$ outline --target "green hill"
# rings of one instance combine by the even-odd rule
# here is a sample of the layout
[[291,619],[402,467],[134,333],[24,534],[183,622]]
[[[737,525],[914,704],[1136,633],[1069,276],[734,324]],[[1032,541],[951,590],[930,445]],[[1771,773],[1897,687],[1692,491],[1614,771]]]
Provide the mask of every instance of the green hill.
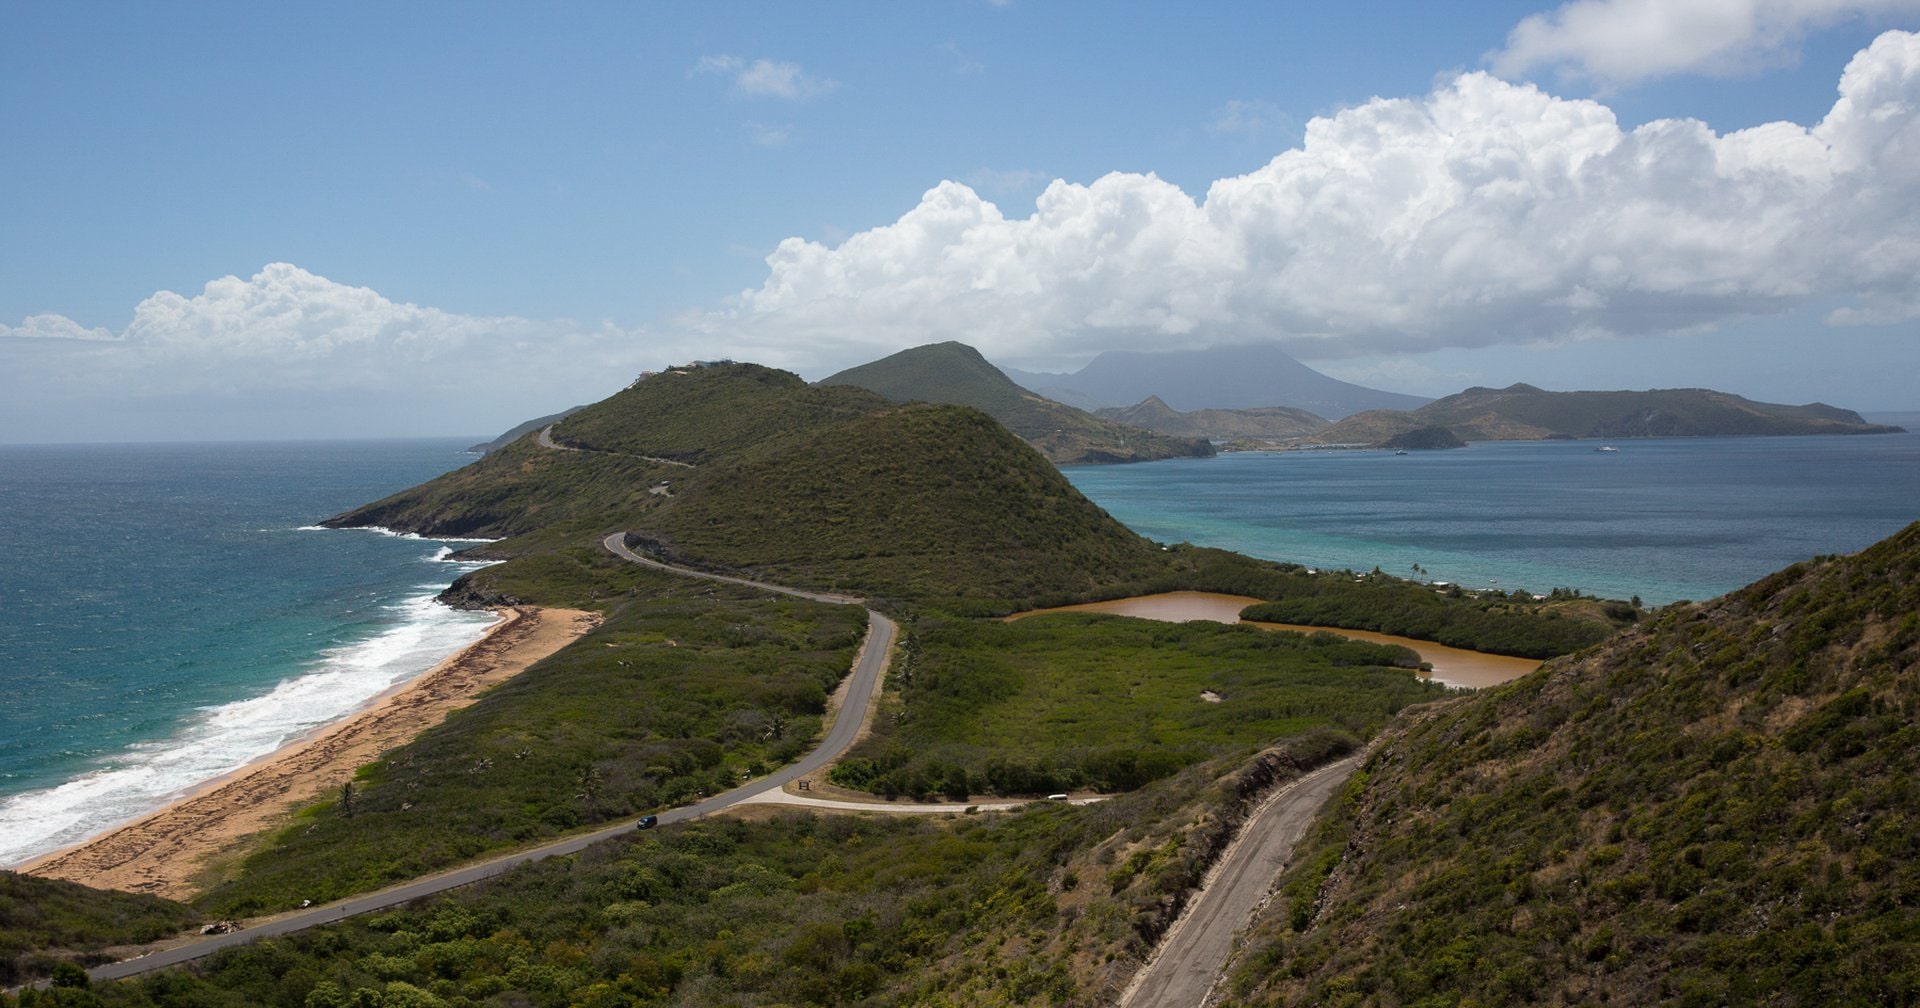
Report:
[[1671,389],[1640,391],[1547,391],[1524,383],[1501,389],[1475,387],[1409,412],[1378,410],[1352,415],[1313,436],[1315,442],[1330,444],[1379,444],[1418,428],[1446,428],[1464,440],[1537,440],[1551,438],[1621,439],[1651,437],[1793,435],[1897,432],[1901,428],[1867,423],[1858,413],[1817,403],[1795,406],[1757,402],[1733,394],[1704,389]]
[[[654,375],[556,425],[551,449],[527,437],[459,471],[327,521],[331,527],[375,525],[424,534],[507,538],[481,552],[514,558],[594,543],[608,532],[629,531],[666,557],[705,568],[751,574],[782,583],[876,595],[1018,600],[1082,594],[1145,577],[1163,566],[1154,548],[1081,496],[1043,457],[981,412],[964,406],[890,403],[874,393],[847,386],[810,386],[789,373],[749,364],[725,364]],[[503,583],[521,572],[514,568],[476,572],[465,588]]]
[[522,422],[491,440],[471,446],[467,451],[476,454],[485,454],[502,448],[528,434],[555,424],[583,408],[582,406],[575,406],[563,411]]
[[0,989],[49,976],[58,964],[95,965],[117,959],[111,949],[150,942],[186,931],[200,922],[200,914],[185,905],[152,896],[94,889],[69,882],[0,871]]
[[1211,456],[1214,449],[1202,438],[1169,436],[1106,418],[1039,396],[1015,384],[971,347],[954,341],[917,347],[832,375],[818,383],[822,386],[854,386],[871,390],[897,402],[927,402],[972,406],[984,412],[1033,445],[1057,464],[1134,462],[1166,458]]
[[666,556],[701,567],[742,571],[777,582],[898,596],[1028,598],[1061,594],[1080,595],[1147,575],[1162,565],[1153,547],[1082,496],[1052,465],[985,414],[968,407],[919,403],[854,417],[825,436],[775,442],[688,478],[667,502],[635,527]]
[[805,440],[852,417],[882,409],[886,404],[881,397],[857,389],[810,386],[795,374],[754,364],[726,363],[663,371],[641,379],[618,394],[579,411],[554,428],[555,442],[588,450],[667,459],[697,465],[715,461],[774,442]]
[[1714,602],[1670,608],[1649,624],[1494,691],[1435,709],[1383,744],[1300,852],[1236,976],[1233,1004],[1912,1004],[1920,999],[1920,532],[1918,524],[1855,556],[1804,562]]

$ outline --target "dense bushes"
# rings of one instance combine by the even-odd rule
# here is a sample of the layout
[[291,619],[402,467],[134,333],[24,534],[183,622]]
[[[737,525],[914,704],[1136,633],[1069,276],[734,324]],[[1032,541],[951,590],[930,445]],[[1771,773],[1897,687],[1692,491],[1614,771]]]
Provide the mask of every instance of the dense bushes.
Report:
[[920,600],[969,597],[1001,608],[1048,594],[1081,594],[1137,580],[1165,568],[1157,550],[1088,501],[1046,460],[984,414],[970,408],[919,404],[854,417],[824,436],[801,443],[777,442],[704,469],[668,504],[648,514],[637,529],[695,566],[739,569],[778,583]]
[[912,622],[873,733],[833,774],[835,782],[888,795],[964,797],[972,793],[1031,795],[1073,790],[1126,791],[1217,755],[1243,752],[1323,726],[1368,736],[1403,705],[1443,695],[1445,690],[1410,673],[1418,657],[1406,649],[1368,644],[1328,634],[1300,635],[1205,623],[1174,624],[1086,614],[1059,614],[1004,622],[928,616]]
[[1803,564],[1708,605],[1671,607],[1645,627],[1543,671],[1430,714],[1375,754],[1366,787],[1311,837],[1282,883],[1287,906],[1256,929],[1229,1003],[1254,1005],[1392,1003],[1914,1004],[1920,993],[1920,659],[1920,525],[1856,557]]
[[618,1006],[754,1004],[1109,1005],[1215,857],[1243,810],[1268,787],[1342,747],[1339,739],[1314,737],[1299,752],[1271,752],[1249,766],[1202,767],[1134,794],[1085,807],[1039,802],[1021,811],[935,818],[832,816],[783,812],[767,820],[708,820],[636,834],[409,906],[220,952],[196,965],[57,998],[34,995],[38,1004],[282,1006]]
[[56,965],[67,961],[89,964],[107,961],[102,949],[157,940],[198,923],[199,916],[189,907],[152,896],[94,890],[67,882],[0,871],[0,989],[49,975]]
[[796,758],[818,733],[827,694],[847,671],[866,627],[862,610],[695,583],[654,573],[646,582],[651,588],[613,610],[600,628],[358,774],[351,811],[332,801],[309,809],[200,902],[213,914],[245,915],[375,888],[498,849],[528,843],[576,828],[714,794]]
[[1527,593],[1469,592],[1454,586],[1439,587],[1374,572],[1311,572],[1300,565],[1265,562],[1221,551],[1183,547],[1173,554],[1174,571],[1155,584],[1162,590],[1179,587],[1250,596],[1270,600],[1242,611],[1242,618],[1255,621],[1366,630],[1440,643],[1448,646],[1526,658],[1551,658],[1593,645],[1640,617],[1635,604],[1592,599],[1562,588],[1539,600]]

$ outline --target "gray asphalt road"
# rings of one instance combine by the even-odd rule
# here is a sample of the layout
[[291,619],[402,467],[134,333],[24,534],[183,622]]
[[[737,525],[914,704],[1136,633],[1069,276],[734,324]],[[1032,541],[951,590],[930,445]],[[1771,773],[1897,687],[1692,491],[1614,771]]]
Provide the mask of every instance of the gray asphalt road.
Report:
[[[87,972],[96,981],[120,979],[203,957],[221,949],[272,936],[285,934],[394,906],[498,875],[526,862],[576,853],[592,844],[637,830],[631,821],[427,877],[379,891],[254,922],[235,932],[204,937],[133,959],[95,967]],[[658,813],[663,826],[712,814],[820,771],[853,745],[883,672],[897,630],[895,622],[869,609],[869,637],[850,675],[846,696],[823,742],[802,759],[774,773],[698,803]],[[680,574],[727,582],[824,602],[859,604],[859,598],[810,592],[674,567],[636,555],[625,547],[621,533],[606,538],[605,548],[628,560]]]
[[603,547],[625,560],[646,566],[686,576],[733,584],[816,601],[841,604],[861,604],[864,600],[854,596],[806,591],[747,579],[699,571],[672,565],[643,556],[630,550],[625,544],[625,533],[612,533],[603,540]]
[[[553,450],[572,451],[588,451],[588,450],[557,443],[552,438],[552,432],[555,425],[550,424],[539,431],[535,441],[540,447]],[[639,458],[651,462],[688,468],[695,468],[693,463],[672,459],[641,455],[626,455],[626,457]],[[624,455],[627,453],[598,452],[602,454]]]
[[1211,880],[1169,932],[1153,959],[1144,967],[1121,1001],[1122,1008],[1198,1008],[1202,1006],[1223,968],[1236,934],[1247,926],[1255,909],[1292,857],[1293,850],[1319,810],[1360,764],[1358,754],[1312,772],[1291,784],[1255,814],[1229,848]]

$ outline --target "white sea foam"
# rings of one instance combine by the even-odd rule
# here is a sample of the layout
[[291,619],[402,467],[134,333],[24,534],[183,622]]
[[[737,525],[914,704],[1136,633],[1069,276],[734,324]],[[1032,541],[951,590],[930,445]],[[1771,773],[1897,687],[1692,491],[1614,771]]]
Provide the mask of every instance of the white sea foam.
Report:
[[496,538],[444,536],[424,536],[417,533],[398,531],[380,526],[351,526],[339,529],[318,525],[298,526],[295,531],[318,531],[327,532],[350,531],[365,531],[392,538],[441,542],[470,543],[488,543],[500,541]]
[[0,866],[14,866],[39,855],[73,844],[157,809],[202,784],[273,752],[285,743],[352,712],[391,687],[420,674],[477,639],[496,618],[491,614],[453,610],[424,593],[389,606],[398,622],[368,640],[331,649],[264,695],[202,710],[169,739],[133,746],[86,774],[53,788],[22,794],[0,801]]

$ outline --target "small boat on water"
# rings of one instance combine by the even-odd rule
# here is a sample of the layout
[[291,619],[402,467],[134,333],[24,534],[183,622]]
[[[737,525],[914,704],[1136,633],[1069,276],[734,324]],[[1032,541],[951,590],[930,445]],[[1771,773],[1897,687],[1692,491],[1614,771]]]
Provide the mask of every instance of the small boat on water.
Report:
[[1603,445],[1593,449],[1597,452],[1608,453],[1614,453],[1620,451],[1617,447],[1610,445]]

